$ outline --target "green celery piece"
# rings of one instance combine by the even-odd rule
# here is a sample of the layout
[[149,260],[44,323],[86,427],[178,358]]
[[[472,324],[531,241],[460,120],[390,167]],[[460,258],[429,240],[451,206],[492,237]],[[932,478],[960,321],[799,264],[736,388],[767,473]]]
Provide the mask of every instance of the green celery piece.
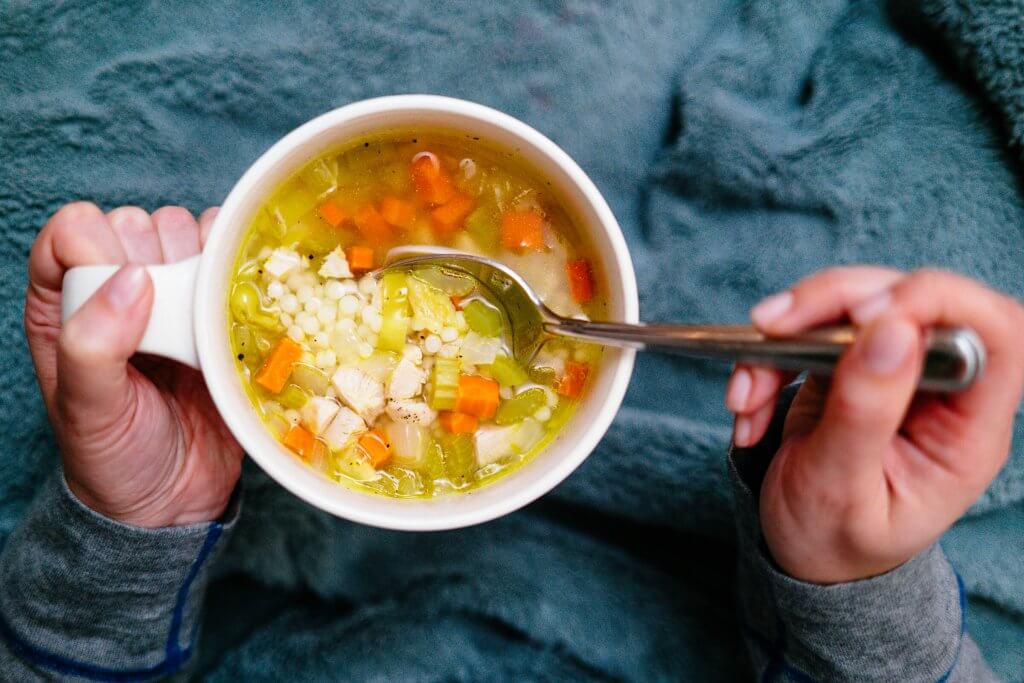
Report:
[[485,251],[492,251],[497,248],[499,233],[499,214],[495,206],[484,204],[475,209],[465,220],[465,229]]
[[408,279],[405,273],[399,272],[388,272],[381,279],[380,285],[382,297],[382,326],[378,338],[377,349],[401,353],[404,349],[409,326],[408,303]]
[[457,398],[459,374],[459,360],[437,357],[434,362],[432,381],[432,390],[430,398],[430,406],[436,410],[450,410],[454,408]]
[[236,320],[250,323],[268,330],[276,330],[280,328],[280,324],[276,316],[263,310],[260,292],[252,282],[240,282],[233,287],[229,301],[231,310]]
[[476,469],[475,450],[473,438],[470,434],[462,434],[454,435],[448,434],[441,438],[444,455],[444,465],[446,477],[456,486],[460,487],[471,483]]
[[295,384],[288,384],[275,398],[284,407],[297,410],[302,408],[309,399],[309,395],[301,388]]
[[315,367],[308,364],[299,362],[294,364],[290,377],[290,381],[302,389],[314,395],[320,396],[325,395],[330,384],[328,375],[323,371]]
[[446,327],[453,327],[457,325],[456,311],[450,296],[440,289],[418,278],[413,277],[408,279],[408,300],[413,313],[414,325],[417,329],[427,329],[435,333],[439,333]]
[[337,188],[337,158],[321,158],[303,168],[299,174],[299,179],[313,192],[320,196]]
[[425,477],[432,481],[445,477],[444,460],[444,450],[440,442],[436,440],[432,440],[428,447],[427,452],[422,465],[421,470]]
[[469,276],[456,273],[440,267],[427,267],[416,270],[412,275],[415,279],[422,281],[449,296],[465,296],[472,292],[476,285],[474,280]]
[[539,388],[533,388],[522,392],[510,399],[502,402],[495,415],[494,422],[499,425],[507,425],[516,423],[530,417],[547,403],[547,397],[545,391]]
[[543,366],[536,366],[528,369],[528,377],[535,383],[547,386],[552,386],[555,382],[557,373],[554,368]]
[[489,373],[501,386],[508,387],[512,387],[526,382],[529,378],[525,371],[521,368],[515,360],[508,356],[500,355],[495,357],[494,363],[485,367]]
[[500,312],[482,301],[475,299],[467,304],[463,310],[466,322],[470,329],[485,337],[491,337],[500,336],[502,329],[502,320]]

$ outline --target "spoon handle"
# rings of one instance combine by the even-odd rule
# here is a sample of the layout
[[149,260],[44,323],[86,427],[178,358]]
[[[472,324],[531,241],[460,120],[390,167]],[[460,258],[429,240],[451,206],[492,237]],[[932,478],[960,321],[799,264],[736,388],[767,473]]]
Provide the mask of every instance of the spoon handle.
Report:
[[[767,337],[751,326],[636,324],[564,320],[545,323],[546,332],[607,345],[662,351],[681,355],[747,362],[789,370],[829,374],[843,352],[854,340],[857,330],[849,325],[821,328],[798,336],[779,338]],[[981,374],[985,363],[985,348],[974,332],[965,328],[935,328],[928,332],[926,361],[918,387],[924,391],[953,392],[965,389]]]

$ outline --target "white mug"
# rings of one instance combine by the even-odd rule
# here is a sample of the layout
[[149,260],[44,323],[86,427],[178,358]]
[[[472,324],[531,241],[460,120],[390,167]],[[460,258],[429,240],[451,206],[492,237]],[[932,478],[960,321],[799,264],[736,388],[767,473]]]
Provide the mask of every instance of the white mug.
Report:
[[[216,217],[202,254],[178,263],[147,267],[156,289],[153,309],[139,351],[164,356],[200,369],[219,413],[245,451],[278,483],[312,505],[348,520],[390,529],[420,531],[452,529],[489,521],[530,503],[556,486],[583,462],[604,435],[620,405],[632,373],[635,350],[607,348],[576,411],[551,444],[523,465],[480,489],[428,499],[397,499],[362,491],[332,481],[299,460],[274,438],[259,418],[243,387],[229,339],[228,298],[233,266],[244,237],[259,207],[284,180],[321,153],[361,136],[390,129],[415,127],[470,134],[503,149],[513,150],[551,182],[554,192],[589,235],[607,281],[609,319],[638,322],[637,286],[629,252],[620,228],[604,198],[580,167],[555,143],[519,120],[485,106],[452,98],[424,95],[399,95],[361,101],[326,113],[294,130],[267,150],[235,184]],[[63,284],[63,319],[67,319],[120,266],[86,266],[69,269]]]

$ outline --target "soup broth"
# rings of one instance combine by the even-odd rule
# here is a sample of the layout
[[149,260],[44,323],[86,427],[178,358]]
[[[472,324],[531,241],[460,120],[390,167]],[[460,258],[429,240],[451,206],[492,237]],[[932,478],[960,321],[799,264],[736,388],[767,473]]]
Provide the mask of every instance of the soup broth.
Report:
[[476,138],[439,133],[396,131],[356,140],[309,163],[274,192],[254,218],[236,262],[228,313],[237,368],[255,409],[274,436],[303,461],[334,481],[392,497],[428,497],[467,490],[491,481],[529,459],[555,437],[586,390],[600,348],[569,340],[549,340],[527,366],[520,366],[509,353],[507,322],[492,294],[457,272],[437,268],[375,274],[389,248],[401,245],[443,245],[496,258],[522,275],[555,312],[573,317],[599,316],[605,305],[598,267],[577,227],[546,184],[511,152],[490,148]]

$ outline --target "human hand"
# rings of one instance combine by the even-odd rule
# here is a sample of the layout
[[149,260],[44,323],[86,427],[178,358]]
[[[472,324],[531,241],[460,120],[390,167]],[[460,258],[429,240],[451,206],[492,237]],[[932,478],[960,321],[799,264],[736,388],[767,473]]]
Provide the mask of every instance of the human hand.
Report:
[[[133,357],[147,325],[153,300],[153,284],[141,264],[179,261],[199,253],[217,209],[207,209],[197,222],[186,209],[165,206],[151,215],[136,207],[120,207],[105,215],[94,204],[79,202],[63,206],[45,225],[31,249],[25,309],[25,330],[46,408],[61,450],[66,481],[76,496],[93,510],[121,522],[148,528],[213,520],[223,514],[240,474],[242,451],[218,415],[199,372],[169,360],[144,356]],[[126,264],[62,326],[61,319],[61,291],[64,274],[71,267],[92,264]]]
[[[986,488],[1007,459],[1024,378],[1024,308],[1015,300],[961,276],[937,271],[920,271],[909,274],[881,268],[847,267],[820,272],[756,306],[750,314],[757,328],[770,335],[789,335],[847,318],[861,330],[853,346],[842,357],[831,380],[811,378],[801,387],[785,420],[781,445],[766,473],[760,495],[761,524],[768,549],[781,569],[795,578],[816,583],[838,583],[870,577],[894,569],[936,541]],[[935,325],[972,327],[987,348],[988,360],[984,374],[968,390],[952,395],[914,394],[924,355],[924,332]],[[763,437],[772,415],[779,390],[790,375],[766,368],[739,364],[729,382],[726,405],[736,416],[734,442],[740,447],[753,445]]]

